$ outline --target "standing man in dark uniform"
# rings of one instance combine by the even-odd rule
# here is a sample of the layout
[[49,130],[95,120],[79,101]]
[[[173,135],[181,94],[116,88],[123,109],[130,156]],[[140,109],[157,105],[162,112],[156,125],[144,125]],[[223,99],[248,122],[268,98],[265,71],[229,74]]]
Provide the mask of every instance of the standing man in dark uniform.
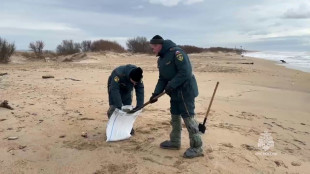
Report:
[[160,147],[166,149],[180,149],[181,143],[181,128],[182,130],[181,117],[182,117],[188,131],[190,140],[190,147],[185,152],[183,156],[186,158],[192,158],[200,156],[203,156],[202,144],[201,137],[199,133],[198,124],[194,118],[195,112],[194,113],[195,105],[195,99],[198,95],[198,86],[195,77],[192,72],[192,67],[188,56],[181,48],[177,47],[175,43],[170,40],[164,40],[161,36],[157,35],[150,40],[150,43],[154,53],[159,56],[158,60],[159,78],[155,89],[150,100],[153,103],[158,100],[153,98],[164,91],[171,97],[170,104],[171,120],[172,130],[170,134],[170,140],[165,141],[160,144]]
[[[110,76],[108,80],[108,85],[109,103],[110,107],[107,113],[109,119],[117,107],[119,110],[124,105],[131,105],[132,103],[132,98],[133,88],[135,88],[136,96],[137,103],[136,108],[142,106],[144,102],[144,86],[142,81],[143,75],[143,70],[139,67],[132,65],[128,64],[128,65],[121,66],[114,69]],[[134,131],[132,130],[131,134],[134,134]]]

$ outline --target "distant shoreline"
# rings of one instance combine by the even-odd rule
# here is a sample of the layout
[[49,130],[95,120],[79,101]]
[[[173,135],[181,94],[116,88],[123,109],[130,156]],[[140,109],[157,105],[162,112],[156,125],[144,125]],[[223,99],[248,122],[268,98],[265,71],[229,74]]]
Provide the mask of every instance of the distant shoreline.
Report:
[[[248,51],[244,53],[243,54],[243,55],[248,57],[261,59],[268,60],[273,62],[277,65],[284,66],[289,69],[292,69],[308,73],[310,73],[310,53],[306,52],[286,52],[266,51],[267,52],[259,51]],[[285,60],[285,63],[281,62],[281,60]]]

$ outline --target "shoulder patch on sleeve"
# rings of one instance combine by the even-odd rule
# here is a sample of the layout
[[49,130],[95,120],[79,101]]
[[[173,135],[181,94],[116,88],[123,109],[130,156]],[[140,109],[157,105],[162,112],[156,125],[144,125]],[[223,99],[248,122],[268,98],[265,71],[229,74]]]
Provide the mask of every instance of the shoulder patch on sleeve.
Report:
[[114,80],[117,84],[118,83],[120,79],[118,78],[120,77],[116,76],[115,75]]
[[183,57],[182,53],[180,51],[176,51],[175,53],[176,57],[179,61],[183,61],[184,58]]

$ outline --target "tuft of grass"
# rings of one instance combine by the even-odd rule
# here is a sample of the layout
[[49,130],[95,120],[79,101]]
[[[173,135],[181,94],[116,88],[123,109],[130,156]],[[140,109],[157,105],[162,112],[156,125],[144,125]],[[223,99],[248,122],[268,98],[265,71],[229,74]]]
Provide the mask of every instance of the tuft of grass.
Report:
[[10,58],[14,52],[15,52],[16,48],[14,43],[8,43],[4,38],[3,40],[0,36],[0,63],[6,63],[10,62]]

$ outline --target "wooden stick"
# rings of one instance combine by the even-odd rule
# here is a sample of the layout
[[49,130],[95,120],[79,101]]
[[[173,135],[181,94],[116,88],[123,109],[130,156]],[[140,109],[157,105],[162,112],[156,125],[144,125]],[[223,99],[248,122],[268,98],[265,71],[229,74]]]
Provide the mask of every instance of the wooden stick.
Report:
[[205,125],[208,115],[210,111],[211,106],[213,102],[214,97],[218,87],[219,83],[218,81],[215,88],[210,102],[209,105],[207,112],[204,119],[203,125]]

